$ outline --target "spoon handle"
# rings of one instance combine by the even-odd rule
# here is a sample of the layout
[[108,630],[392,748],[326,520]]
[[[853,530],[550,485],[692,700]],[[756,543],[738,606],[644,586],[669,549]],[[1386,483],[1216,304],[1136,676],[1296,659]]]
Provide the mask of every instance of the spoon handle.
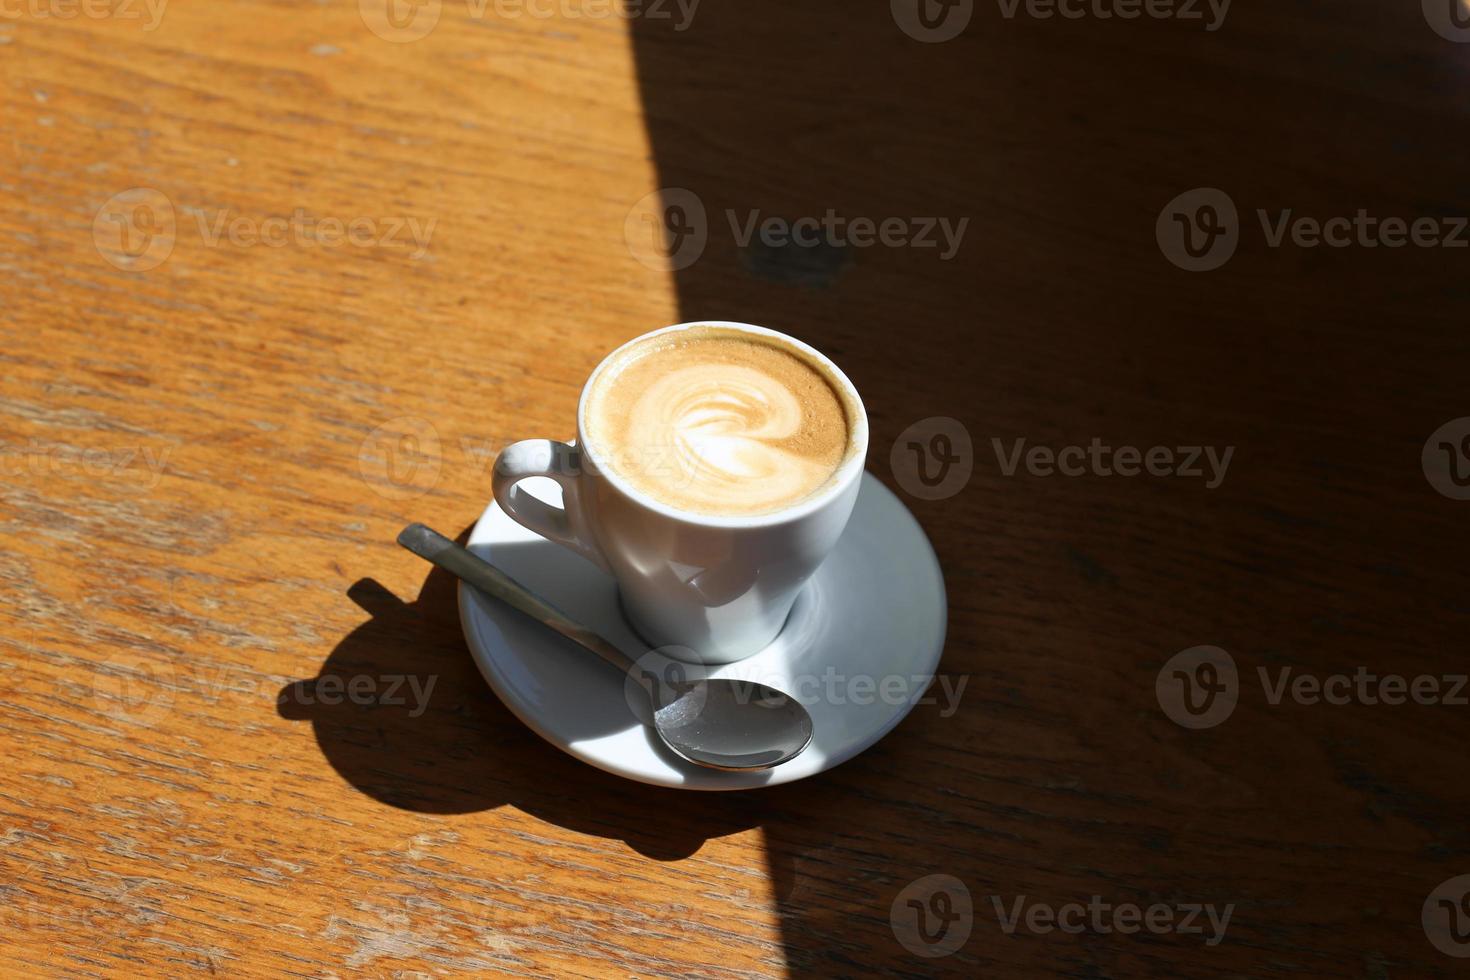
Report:
[[572,620],[554,606],[467,549],[420,523],[415,523],[404,528],[397,538],[398,543],[413,553],[557,632],[625,673],[634,672],[634,662],[605,638]]

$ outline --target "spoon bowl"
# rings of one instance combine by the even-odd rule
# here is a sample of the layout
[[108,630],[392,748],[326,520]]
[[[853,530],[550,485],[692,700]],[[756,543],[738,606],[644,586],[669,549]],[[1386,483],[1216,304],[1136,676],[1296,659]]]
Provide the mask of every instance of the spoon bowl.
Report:
[[659,684],[653,696],[655,728],[666,745],[684,760],[710,768],[737,771],[766,769],[795,757],[809,745],[813,731],[810,715],[794,698],[766,685],[728,679],[694,680],[678,691]]

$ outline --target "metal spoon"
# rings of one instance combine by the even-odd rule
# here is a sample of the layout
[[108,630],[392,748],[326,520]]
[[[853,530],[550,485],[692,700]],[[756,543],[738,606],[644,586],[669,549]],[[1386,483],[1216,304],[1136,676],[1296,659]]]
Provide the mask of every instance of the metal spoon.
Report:
[[676,755],[699,766],[730,771],[766,770],[796,757],[809,745],[813,729],[811,717],[801,704],[789,696],[765,685],[730,679],[694,679],[678,684],[663,683],[657,676],[637,668],[633,660],[600,635],[579,624],[481,558],[420,523],[407,526],[396,539],[403,547],[557,632],[637,681],[650,695],[656,734]]

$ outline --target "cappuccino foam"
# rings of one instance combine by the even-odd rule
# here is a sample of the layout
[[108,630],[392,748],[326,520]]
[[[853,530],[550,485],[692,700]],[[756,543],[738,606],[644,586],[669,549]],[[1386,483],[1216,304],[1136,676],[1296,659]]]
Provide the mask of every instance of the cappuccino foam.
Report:
[[827,485],[852,450],[852,409],[826,370],[801,351],[776,339],[717,326],[660,334],[626,350],[600,372],[589,394],[584,423],[601,460],[641,492],[675,508],[710,515],[754,515],[792,506]]

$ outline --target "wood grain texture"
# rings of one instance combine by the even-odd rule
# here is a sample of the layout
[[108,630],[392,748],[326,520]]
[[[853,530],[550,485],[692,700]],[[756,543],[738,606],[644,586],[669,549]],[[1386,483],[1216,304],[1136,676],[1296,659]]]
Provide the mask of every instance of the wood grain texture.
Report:
[[[1436,494],[1419,465],[1426,438],[1466,414],[1465,250],[1270,247],[1255,214],[1463,216],[1470,46],[1438,38],[1413,4],[1238,5],[1215,33],[1184,21],[1010,18],[984,4],[955,41],[921,45],[898,29],[887,5],[700,3],[692,21],[527,15],[445,1],[430,35],[398,44],[369,31],[357,3],[171,2],[160,18],[38,16],[35,5],[0,7],[0,970],[8,974],[699,976],[1424,976],[1456,972],[1420,926],[1421,905],[1439,882],[1469,872],[1464,706],[1270,704],[1256,672],[1464,674],[1469,504]],[[957,712],[922,706],[875,749],[815,780],[748,794],[700,795],[638,787],[578,764],[526,731],[482,684],[459,635],[452,584],[392,544],[409,519],[458,533],[483,509],[495,452],[523,436],[568,436],[580,383],[606,351],[644,329],[701,317],[754,321],[794,333],[831,354],[860,387],[873,419],[872,470],[907,500],[940,553],[951,606],[944,675],[968,683]],[[1006,475],[991,444],[1235,447],[1225,480]],[[728,218],[824,216],[970,219],[959,249],[743,246]],[[992,903],[1232,904],[1226,936],[1004,931]],[[1240,249],[1223,269],[1191,275],[1164,260],[1153,227],[1167,201],[1196,186],[1228,191],[1242,214]],[[1154,680],[1171,655],[1203,643],[1230,650],[1243,677],[1239,707],[1219,728],[1186,731],[1159,709]],[[909,882],[943,872],[966,883],[976,907],[969,939],[954,956],[925,960],[896,940],[889,911]],[[909,425],[955,417],[972,438],[974,474],[956,495],[928,502],[907,493],[888,452]],[[697,262],[669,273],[644,266],[624,236],[631,208],[653,190],[679,187],[702,203],[707,242]],[[362,679],[363,703],[323,704],[325,678]]]

